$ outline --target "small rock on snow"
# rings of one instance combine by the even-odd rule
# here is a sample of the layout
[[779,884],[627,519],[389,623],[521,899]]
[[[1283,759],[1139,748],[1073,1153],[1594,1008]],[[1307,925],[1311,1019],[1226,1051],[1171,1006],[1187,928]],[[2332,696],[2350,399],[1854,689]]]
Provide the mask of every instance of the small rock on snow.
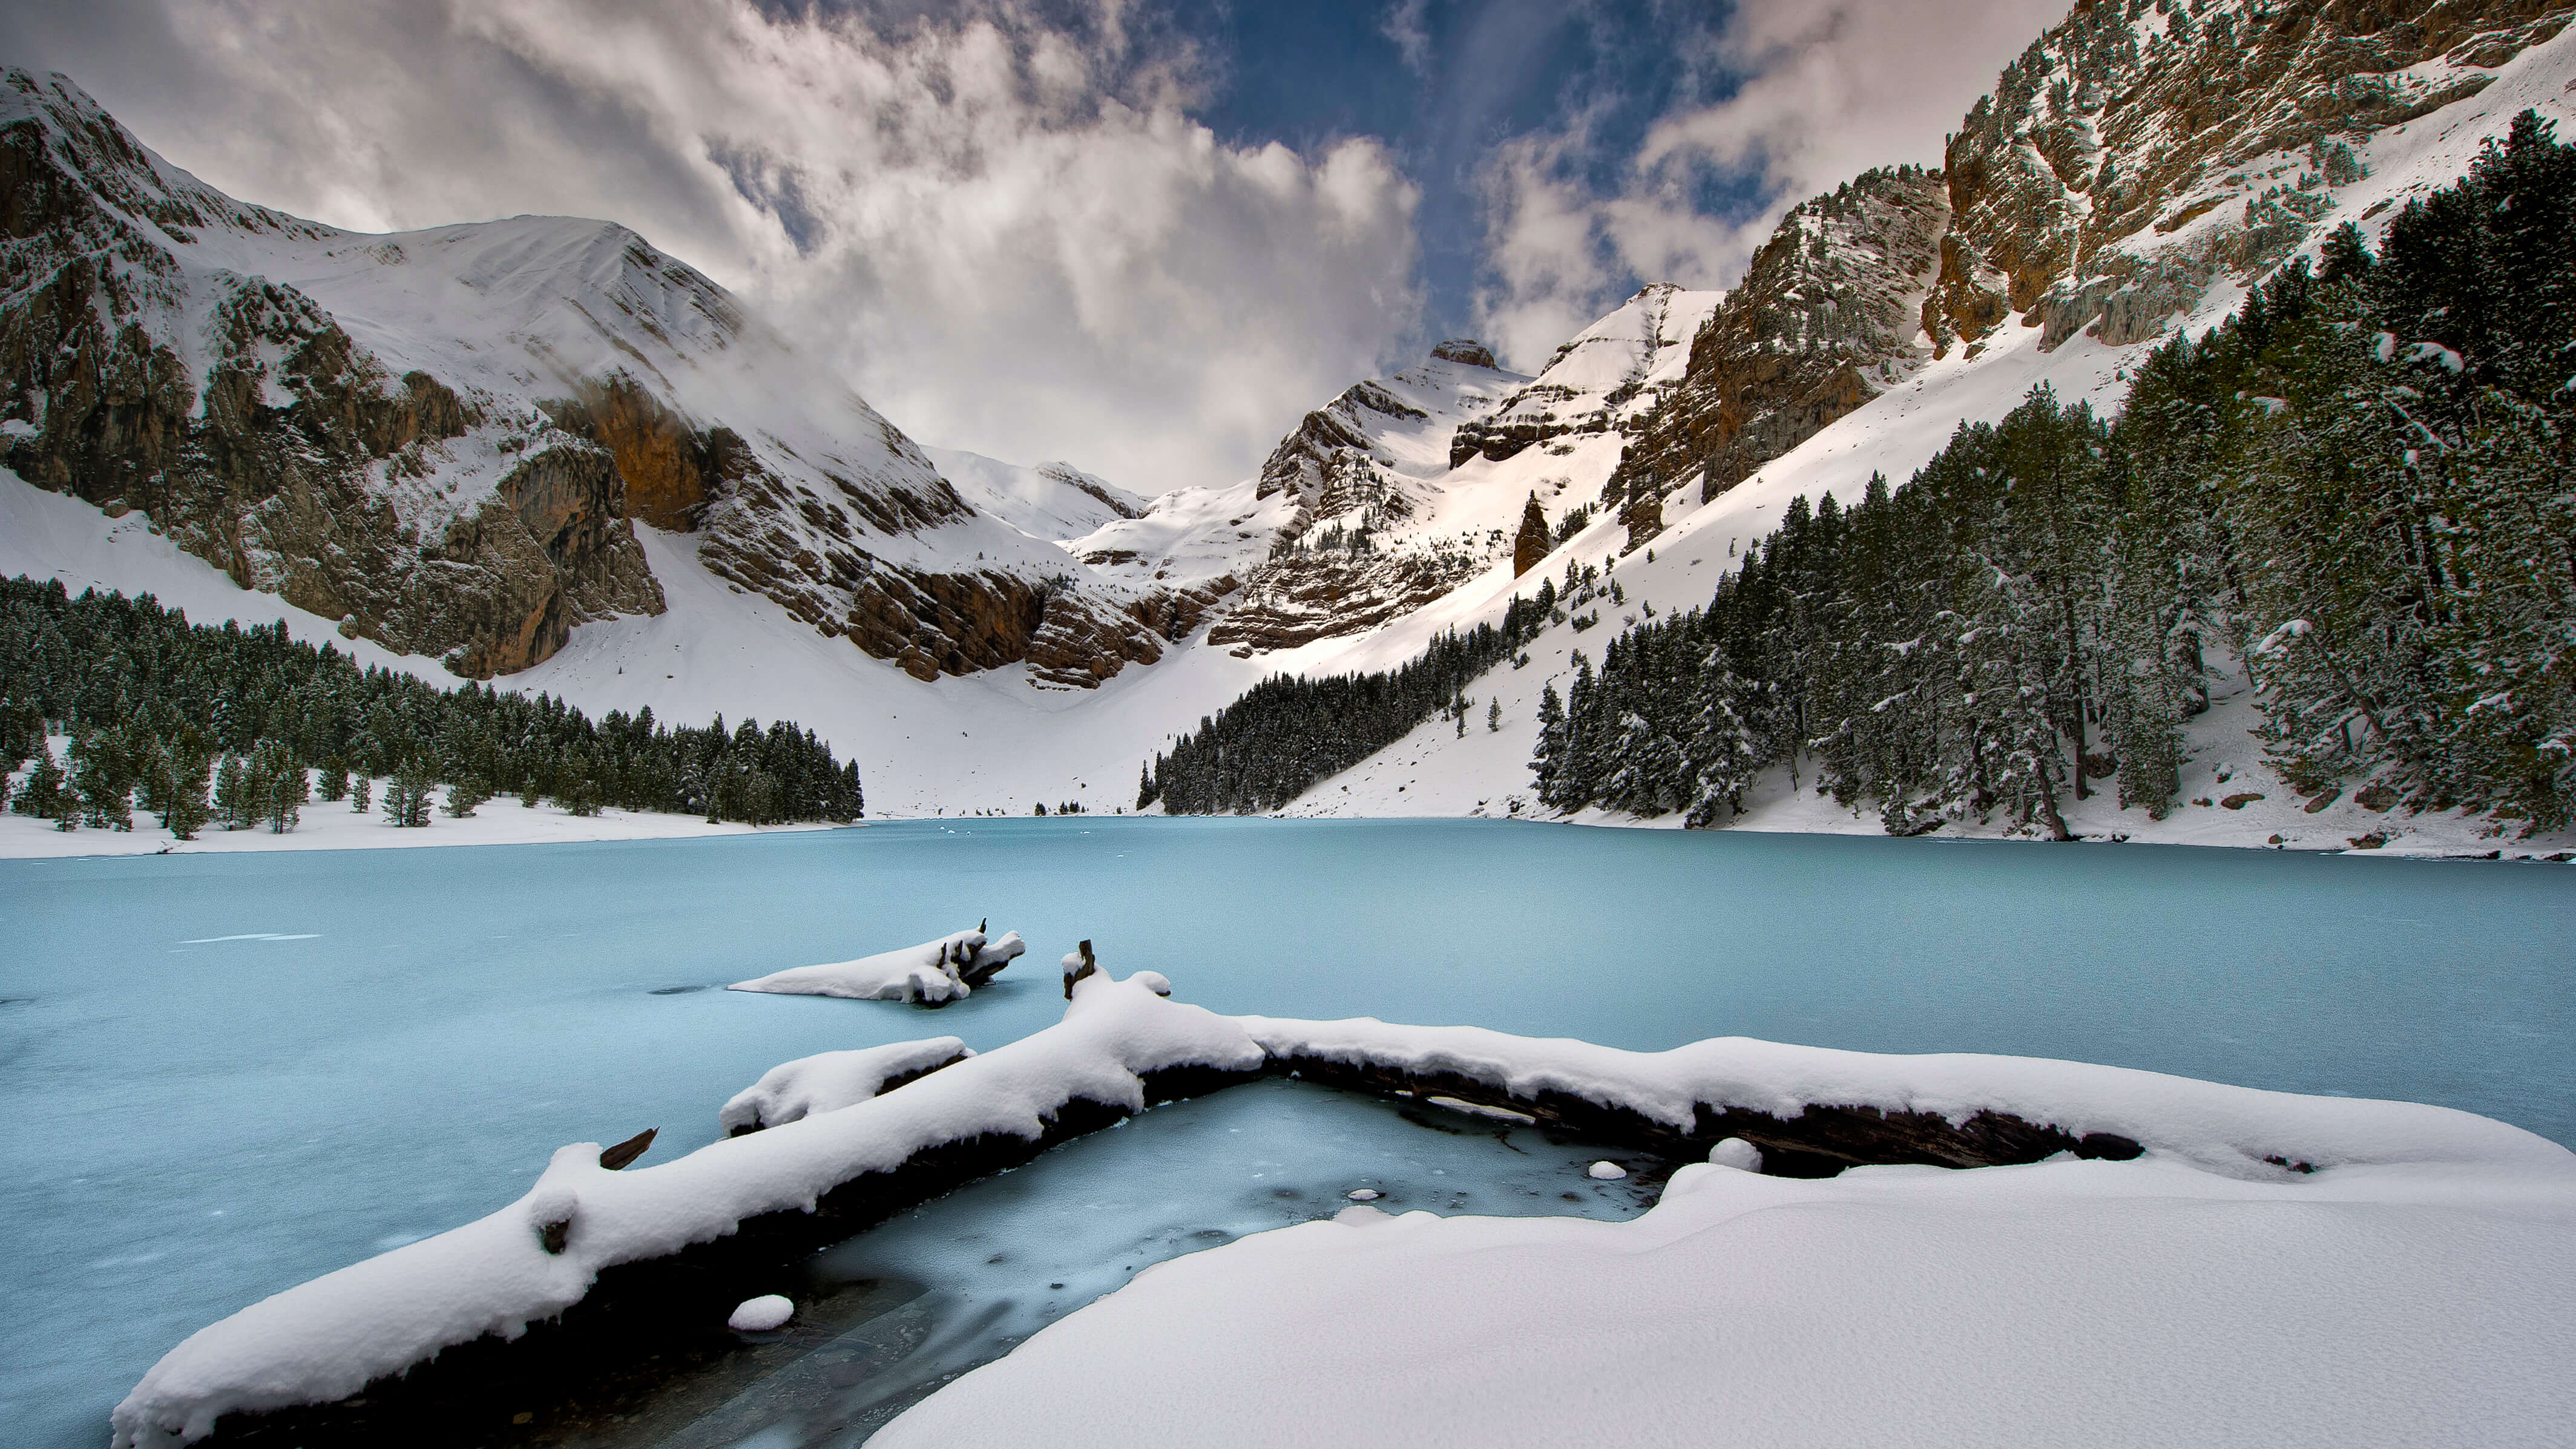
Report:
[[752,1298],[738,1305],[728,1320],[728,1327],[738,1331],[759,1332],[777,1329],[789,1321],[795,1311],[792,1302],[787,1296],[772,1294]]

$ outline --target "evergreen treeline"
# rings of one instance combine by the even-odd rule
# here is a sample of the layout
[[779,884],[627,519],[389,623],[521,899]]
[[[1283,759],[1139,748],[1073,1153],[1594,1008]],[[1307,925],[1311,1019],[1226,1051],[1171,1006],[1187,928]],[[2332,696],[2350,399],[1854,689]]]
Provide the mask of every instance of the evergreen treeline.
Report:
[[[432,785],[448,784],[447,811],[462,817],[499,791],[533,806],[549,796],[577,814],[612,806],[757,822],[857,819],[864,806],[856,763],[840,764],[813,734],[789,724],[665,728],[646,709],[631,717],[615,710],[596,723],[561,701],[467,684],[448,690],[289,638],[285,626],[196,626],[148,596],[66,592],[60,582],[0,580],[0,755],[9,770],[36,759],[11,807],[73,827],[129,828],[137,804],[185,839],[204,826],[291,828],[318,780],[321,797],[368,810],[372,777],[387,777],[383,813],[396,825],[428,825]],[[70,761],[57,762],[45,742],[48,732],[70,735]]]
[[1138,809],[1160,800],[1168,814],[1248,813],[1276,809],[1294,799],[1315,782],[1359,762],[1444,710],[1465,718],[1464,685],[1515,651],[1544,624],[1556,596],[1551,582],[1535,607],[1515,597],[1501,629],[1489,624],[1442,635],[1420,656],[1395,670],[1309,679],[1280,675],[1262,682],[1158,756],[1140,779]]
[[1870,799],[1897,834],[1992,811],[2063,838],[2063,804],[2116,782],[2119,800],[2161,816],[2177,795],[2184,719],[2204,708],[2213,646],[2242,659],[2258,689],[2269,759],[2305,795],[2354,786],[2374,805],[2467,806],[2555,830],[2576,813],[2576,152],[2527,111],[2455,187],[2407,204],[2374,256],[2354,227],[2257,288],[2232,320],[2196,341],[2180,336],[2147,357],[2116,423],[2038,392],[1998,424],[1967,426],[1902,490],[1874,477],[1858,507],[1792,505],[1781,526],[1701,610],[1638,624],[1610,643],[1597,671],[1580,659],[1567,696],[1546,693],[1535,775],[1544,802],[1723,820],[1761,769],[1811,761],[1817,783],[1847,805]]

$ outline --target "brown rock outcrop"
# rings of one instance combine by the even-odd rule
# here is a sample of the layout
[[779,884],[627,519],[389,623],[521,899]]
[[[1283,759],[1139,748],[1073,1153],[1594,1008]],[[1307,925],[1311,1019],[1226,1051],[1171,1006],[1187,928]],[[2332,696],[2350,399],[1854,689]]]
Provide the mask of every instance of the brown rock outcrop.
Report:
[[[2427,113],[2482,89],[2492,67],[2560,31],[2574,8],[2566,0],[2300,0],[2293,4],[2175,7],[2146,37],[2119,3],[2084,3],[2013,62],[1948,141],[1944,162],[1955,226],[1922,319],[1937,348],[1976,343],[2013,312],[2055,344],[2101,318],[2105,341],[2143,341],[2222,273],[2246,274],[2272,264],[2304,240],[2328,188],[2360,174],[2344,142]],[[2203,227],[2177,248],[2159,242],[2216,211],[2222,224]],[[2249,162],[2300,155],[2306,164],[2251,173]]]
[[[1919,352],[1916,299],[1931,278],[1950,211],[1939,175],[1911,167],[1877,170],[1792,210],[1694,340],[1686,381],[1649,414],[1609,485],[1613,496],[1626,497],[1632,480],[1652,480],[1661,487],[1701,470],[1703,500],[1726,490],[1900,378]],[[1660,527],[1660,497],[1647,524],[1646,538]]]
[[624,480],[630,517],[668,531],[688,531],[696,528],[701,511],[754,466],[739,437],[728,428],[694,429],[631,376],[621,373],[585,385],[577,398],[549,403],[547,412],[559,426],[610,451]]
[[1514,578],[1526,574],[1545,558],[1550,549],[1552,536],[1544,510],[1533,491],[1527,501],[1514,543]]

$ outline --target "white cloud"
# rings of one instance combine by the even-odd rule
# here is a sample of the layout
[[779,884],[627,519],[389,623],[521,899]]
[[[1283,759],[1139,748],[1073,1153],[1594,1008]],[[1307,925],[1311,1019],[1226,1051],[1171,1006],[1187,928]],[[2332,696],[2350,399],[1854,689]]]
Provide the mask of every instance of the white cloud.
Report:
[[1418,76],[1429,76],[1431,42],[1426,23],[1428,0],[1399,0],[1380,18],[1379,33],[1396,46],[1404,66]]
[[[1632,280],[1668,280],[1701,287],[1730,285],[1788,207],[1873,166],[1912,163],[1939,166],[1944,139],[2005,65],[2069,9],[2069,0],[1996,0],[1975,6],[1906,0],[1741,0],[1693,64],[1743,79],[1722,103],[1678,107],[1657,120],[1620,167],[1621,179],[1604,193],[1583,181],[1582,168],[1598,162],[1591,115],[1578,113],[1555,131],[1500,147],[1487,168],[1490,282],[1477,296],[1479,321],[1508,357],[1529,363],[1608,308]],[[1747,184],[1757,201],[1748,214],[1714,217],[1693,203],[1712,176]]]
[[1143,493],[1244,475],[1299,413],[1378,366],[1418,322],[1412,186],[1377,142],[1348,139],[1314,153],[1226,145],[1187,117],[1200,66],[1185,44],[1134,34],[1118,0],[1050,26],[1009,0],[897,22],[804,8],[781,16],[742,0],[379,0],[305,8],[237,0],[111,0],[117,23],[17,19],[12,44],[34,42],[156,148],[233,193],[349,226],[398,229],[531,210],[620,220],[734,288],[901,425],[926,440],[1025,461],[1063,456]]

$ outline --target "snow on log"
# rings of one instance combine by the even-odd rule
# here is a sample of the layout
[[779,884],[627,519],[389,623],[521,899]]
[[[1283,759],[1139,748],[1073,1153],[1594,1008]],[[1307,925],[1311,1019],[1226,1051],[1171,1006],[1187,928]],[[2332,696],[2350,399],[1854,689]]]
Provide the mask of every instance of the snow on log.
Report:
[[[814,1214],[830,1193],[940,1157],[940,1172],[869,1205],[868,1219],[1034,1153],[1067,1117],[1088,1117],[1094,1127],[1145,1107],[1153,1075],[1216,1080],[1260,1070],[1263,1052],[1233,1020],[1158,996],[1145,981],[1095,977],[1082,984],[1061,1023],[893,1090],[751,1134],[721,1139],[664,1165],[603,1170],[596,1142],[560,1148],[527,1196],[479,1220],[280,1292],[192,1335],[156,1364],[111,1414],[114,1449],[193,1442],[213,1432],[219,1417],[335,1403],[458,1346],[484,1339],[517,1340],[534,1325],[579,1306],[601,1275],[724,1241],[756,1224]],[[834,1225],[828,1215],[814,1224],[829,1236],[796,1245],[794,1257],[866,1224]],[[999,1139],[1021,1150],[1000,1154],[975,1149]],[[643,1298],[661,1302],[671,1285],[657,1282]]]
[[729,986],[730,991],[815,995],[846,999],[900,1001],[935,1006],[966,996],[1026,950],[1016,930],[988,943],[983,929],[956,932],[933,941],[844,962],[794,968]]
[[1772,1176],[1826,1176],[1852,1165],[1984,1166],[2034,1162],[2059,1153],[2123,1161],[2144,1153],[2180,1157],[2205,1170],[2266,1181],[2349,1163],[2522,1164],[2558,1170],[2571,1162],[2568,1150],[2522,1129],[2463,1111],[2426,1105],[2266,1092],[2127,1068],[1983,1054],[1888,1055],[1796,1046],[1743,1038],[1713,1038],[1661,1052],[1635,1052],[1569,1039],[1533,1039],[1472,1027],[1414,1027],[1367,1019],[1319,1022],[1246,1016],[1235,1018],[1269,1053],[1271,1068],[1330,1085],[1486,1103],[1678,1160],[1702,1160],[1726,1137],[1748,1142]]
[[755,1085],[732,1097],[721,1110],[719,1121],[729,1136],[783,1125],[863,1101],[975,1055],[958,1037],[937,1038],[820,1054],[790,1061],[768,1070]]

